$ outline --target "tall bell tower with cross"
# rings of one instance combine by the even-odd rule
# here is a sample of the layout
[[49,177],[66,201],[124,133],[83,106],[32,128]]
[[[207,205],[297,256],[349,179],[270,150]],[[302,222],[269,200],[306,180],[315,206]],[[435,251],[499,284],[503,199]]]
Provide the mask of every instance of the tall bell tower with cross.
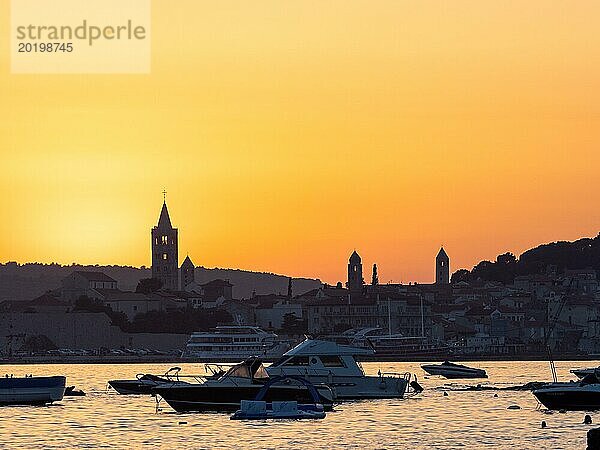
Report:
[[152,277],[162,281],[164,289],[175,290],[179,289],[178,262],[178,229],[172,226],[166,202],[166,190],[163,190],[163,203],[158,222],[156,226],[152,228],[151,233],[152,265]]

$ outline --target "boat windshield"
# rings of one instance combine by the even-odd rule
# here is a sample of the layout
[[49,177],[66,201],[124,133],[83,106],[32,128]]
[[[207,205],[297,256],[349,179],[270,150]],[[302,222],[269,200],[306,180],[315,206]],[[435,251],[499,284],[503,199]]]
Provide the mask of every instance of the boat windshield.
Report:
[[258,379],[269,378],[268,374],[264,366],[260,360],[256,359],[252,360],[248,360],[233,367],[228,370],[223,377],[233,377],[254,379]]
[[580,382],[581,385],[596,384],[600,383],[600,381],[598,377],[595,373],[590,373],[586,375],[585,376]]
[[365,375],[365,372],[362,365],[360,361],[356,360],[355,361],[360,370],[363,375]]

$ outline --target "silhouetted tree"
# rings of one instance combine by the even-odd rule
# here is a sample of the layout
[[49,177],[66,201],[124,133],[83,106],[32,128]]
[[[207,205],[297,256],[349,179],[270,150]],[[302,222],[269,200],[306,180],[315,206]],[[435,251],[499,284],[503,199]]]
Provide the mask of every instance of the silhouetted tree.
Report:
[[469,282],[470,276],[470,272],[466,269],[460,269],[458,270],[452,274],[451,279],[451,283],[453,284],[461,282]]
[[300,319],[293,313],[286,313],[283,317],[281,328],[282,331],[292,334],[299,334],[307,332],[307,321]]
[[374,286],[379,284],[378,276],[377,265],[375,264],[373,264],[372,275],[372,283],[370,283]]
[[161,289],[164,283],[159,279],[153,278],[146,278],[140,280],[136,288],[136,293],[150,294],[157,291]]
[[561,274],[567,269],[590,269],[600,272],[600,234],[594,238],[585,238],[570,242],[558,242],[541,245],[525,252],[517,259],[512,253],[505,253],[498,256],[495,262],[485,261],[479,262],[469,273],[469,277],[462,269],[453,274],[452,282],[475,280],[490,281],[498,281],[504,283],[512,283],[516,276],[525,275],[542,274],[550,272],[554,274]]
[[126,315],[122,312],[114,312],[111,307],[98,300],[90,298],[86,296],[80,296],[75,302],[74,312],[79,311],[83,311],[97,313],[105,313],[111,320],[112,325],[116,325],[123,331],[128,331],[129,322]]

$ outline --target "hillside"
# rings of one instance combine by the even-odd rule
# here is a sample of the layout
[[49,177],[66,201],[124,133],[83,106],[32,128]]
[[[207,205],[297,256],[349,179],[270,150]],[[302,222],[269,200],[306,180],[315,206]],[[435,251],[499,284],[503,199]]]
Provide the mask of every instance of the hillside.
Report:
[[[151,273],[149,268],[138,268],[126,266],[88,266],[76,265],[64,266],[57,264],[43,264],[35,263],[19,264],[11,262],[4,264],[0,264],[0,301],[9,300],[30,300],[49,290],[58,288],[62,279],[75,270],[86,270],[101,271],[112,277],[118,281],[120,290],[134,290],[139,280],[143,278],[149,278]],[[254,290],[257,294],[280,293],[287,293],[288,277],[269,273],[263,273],[232,269],[210,269],[199,267],[196,271],[196,279],[201,283],[220,278],[228,280],[234,285],[233,294],[235,298],[249,298]],[[315,288],[321,285],[320,280],[301,278],[295,278],[293,282],[294,293],[301,293]]]
[[512,253],[506,253],[498,256],[494,262],[488,261],[481,261],[470,271],[463,269],[456,271],[452,276],[452,283],[462,280],[469,281],[479,280],[486,281],[497,281],[510,284],[516,276],[549,273],[554,272],[559,275],[567,269],[592,269],[600,273],[600,234],[594,238],[583,238],[572,242],[562,241],[545,244],[526,251],[517,258]]

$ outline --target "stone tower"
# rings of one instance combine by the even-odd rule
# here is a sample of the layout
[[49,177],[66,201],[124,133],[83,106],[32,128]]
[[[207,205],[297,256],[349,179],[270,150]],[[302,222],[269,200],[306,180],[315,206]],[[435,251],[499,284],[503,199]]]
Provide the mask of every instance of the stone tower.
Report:
[[187,286],[195,281],[195,267],[189,256],[186,257],[182,264],[180,269],[181,285],[181,290],[185,290]]
[[436,268],[436,272],[435,284],[448,284],[450,280],[450,270],[449,257],[442,246],[435,259]]
[[352,291],[360,291],[362,288],[364,283],[362,271],[362,265],[361,258],[355,250],[349,258],[348,271],[348,275],[347,288]]
[[156,225],[151,231],[152,257],[152,277],[162,281],[164,289],[177,290],[179,287],[178,278],[178,230],[172,227],[166,203],[164,200],[157,227]]

